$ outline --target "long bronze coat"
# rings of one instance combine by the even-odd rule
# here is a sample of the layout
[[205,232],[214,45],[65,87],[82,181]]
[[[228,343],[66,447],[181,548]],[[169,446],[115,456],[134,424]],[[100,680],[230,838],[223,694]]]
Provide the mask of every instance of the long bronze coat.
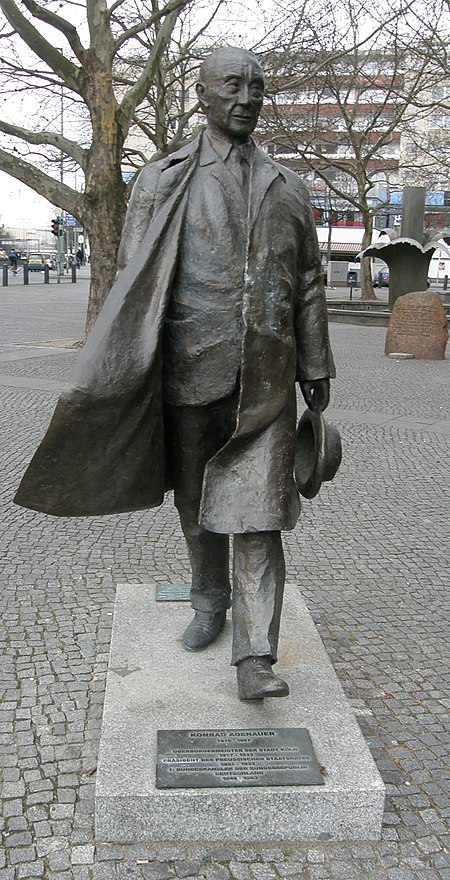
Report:
[[[160,505],[167,488],[161,378],[161,352],[162,332],[179,250],[190,180],[199,160],[201,136],[169,158],[146,166],[138,178],[128,212],[119,257],[120,272],[81,354],[68,386],[63,389],[48,430],[23,478],[14,501],[26,507],[60,516],[112,514]],[[237,422],[233,437],[206,466],[200,520],[211,531],[229,533],[294,528],[301,507],[293,476],[295,420],[295,380],[317,379],[335,375],[328,337],[326,307],[319,251],[306,189],[296,175],[281,167],[256,148],[248,227],[248,251],[243,309],[244,326],[240,379],[241,390]]]

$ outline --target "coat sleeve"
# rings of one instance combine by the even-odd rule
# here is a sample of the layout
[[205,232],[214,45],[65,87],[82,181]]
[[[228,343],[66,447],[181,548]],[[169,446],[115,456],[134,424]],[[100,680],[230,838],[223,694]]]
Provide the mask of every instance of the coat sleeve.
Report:
[[117,259],[117,271],[121,271],[137,253],[153,216],[153,212],[160,174],[160,168],[159,163],[150,163],[144,166],[139,174],[132,191],[124,223]]
[[299,244],[298,274],[294,307],[294,317],[297,352],[297,361],[296,380],[303,381],[336,376],[333,357],[329,340],[326,301],[322,267],[316,230],[307,190],[303,183],[297,179],[298,193],[301,203],[303,219],[302,223],[303,229],[302,240]]

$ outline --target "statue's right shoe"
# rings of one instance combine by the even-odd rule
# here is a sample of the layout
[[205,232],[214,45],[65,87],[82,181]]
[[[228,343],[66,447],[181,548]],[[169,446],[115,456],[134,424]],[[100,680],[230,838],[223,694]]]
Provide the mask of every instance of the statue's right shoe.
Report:
[[190,651],[198,651],[204,649],[216,639],[224,627],[226,619],[226,610],[214,613],[209,613],[196,610],[193,619],[186,629],[182,637],[183,646]]
[[241,701],[261,700],[267,697],[283,697],[289,695],[289,685],[282,679],[273,673],[271,662],[269,656],[251,656],[239,662],[237,668],[238,695]]

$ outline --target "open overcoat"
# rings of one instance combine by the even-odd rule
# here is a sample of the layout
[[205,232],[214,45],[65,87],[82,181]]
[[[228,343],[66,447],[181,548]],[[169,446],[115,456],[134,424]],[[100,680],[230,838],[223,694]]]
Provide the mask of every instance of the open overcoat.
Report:
[[[119,273],[79,358],[69,383],[63,390],[46,434],[27,469],[14,500],[25,507],[59,516],[103,515],[159,506],[169,485],[165,467],[162,373],[162,333],[179,251],[190,182],[201,153],[201,135],[184,148],[166,159],[144,166],[136,183],[125,223],[119,255]],[[242,312],[243,328],[238,416],[233,436],[206,466],[200,515],[201,525],[213,531],[227,533],[292,529],[301,509],[293,474],[295,425],[295,381],[334,376],[334,365],[329,344],[324,288],[317,238],[306,189],[296,175],[277,164],[256,147],[247,226],[247,251]]]

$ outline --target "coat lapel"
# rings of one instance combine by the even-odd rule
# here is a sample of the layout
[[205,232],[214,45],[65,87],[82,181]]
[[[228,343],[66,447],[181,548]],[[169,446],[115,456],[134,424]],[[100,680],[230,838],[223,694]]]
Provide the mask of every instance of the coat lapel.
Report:
[[275,164],[263,151],[256,146],[253,159],[250,188],[250,231],[252,230],[260,211],[262,203],[271,184],[278,176],[281,172]]

